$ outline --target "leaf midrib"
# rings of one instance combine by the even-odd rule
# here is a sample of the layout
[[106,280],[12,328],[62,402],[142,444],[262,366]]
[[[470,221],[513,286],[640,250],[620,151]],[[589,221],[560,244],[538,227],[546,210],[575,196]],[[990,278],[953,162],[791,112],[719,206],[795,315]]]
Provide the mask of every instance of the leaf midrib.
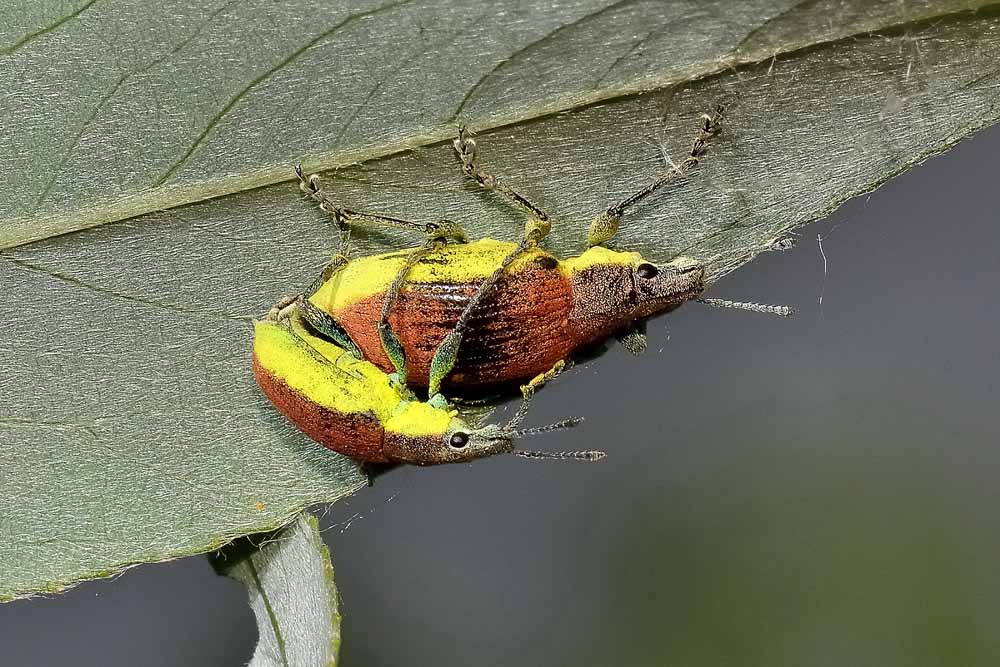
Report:
[[[517,111],[488,117],[485,121],[467,123],[471,131],[484,132],[536,120],[656,90],[704,79],[743,67],[751,67],[778,57],[788,58],[857,38],[883,36],[930,23],[973,20],[1000,11],[1000,1],[972,9],[964,9],[883,26],[876,30],[857,31],[834,38],[794,45],[782,51],[739,54],[739,48],[747,41],[745,36],[730,52],[729,56],[691,65],[686,71],[669,76],[658,74],[637,77],[616,86],[551,96],[532,107],[519,107]],[[290,181],[291,168],[287,165],[271,165],[240,175],[206,180],[172,187],[166,182],[203,141],[214,125],[210,124],[181,160],[158,180],[156,188],[131,194],[109,205],[77,209],[62,215],[47,215],[45,229],[38,230],[38,218],[26,217],[8,220],[8,237],[0,240],[0,251],[42,240],[140,216],[155,211],[163,211]],[[359,163],[389,159],[404,152],[449,141],[453,132],[450,125],[446,124],[439,129],[391,143],[348,151],[338,151],[302,157],[303,167],[309,171],[325,171]],[[367,13],[386,11],[413,1],[400,0]],[[282,60],[282,67],[309,49],[311,43]],[[240,99],[238,94],[216,118],[220,117]],[[343,21],[323,33],[328,34],[342,27]],[[457,116],[463,108],[460,104],[452,116]],[[355,19],[360,15],[354,14],[344,21]],[[502,63],[489,71],[494,73]]]

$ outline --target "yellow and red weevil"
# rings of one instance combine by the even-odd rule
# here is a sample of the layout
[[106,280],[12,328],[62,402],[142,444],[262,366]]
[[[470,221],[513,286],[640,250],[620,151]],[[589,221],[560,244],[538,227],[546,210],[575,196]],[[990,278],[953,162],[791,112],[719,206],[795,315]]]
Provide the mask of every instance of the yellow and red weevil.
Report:
[[[724,109],[720,105],[712,115],[704,115],[688,155],[650,185],[609,207],[592,221],[586,252],[561,261],[538,246],[552,226],[548,214],[480,165],[477,145],[462,128],[454,144],[466,176],[487,190],[496,192],[529,215],[522,241],[516,244],[487,239],[470,243],[460,225],[448,220],[421,224],[379,214],[362,213],[338,206],[322,191],[317,174],[307,176],[297,167],[301,189],[336,219],[343,235],[341,252],[300,299],[304,316],[317,331],[390,372],[397,383],[425,387],[433,398],[444,386],[465,392],[522,381],[550,368],[557,361],[571,357],[580,347],[619,333],[628,349],[638,354],[646,345],[641,326],[647,317],[671,310],[701,295],[704,288],[704,266],[694,259],[681,257],[658,267],[634,252],[618,252],[601,246],[615,235],[626,209],[696,166],[707,149],[707,141],[718,133]],[[346,234],[352,224],[389,225],[425,233],[427,242],[415,249],[347,260]],[[788,308],[706,299],[710,304],[787,315]]]
[[423,465],[462,462],[498,454],[508,454],[539,459],[599,460],[605,453],[597,451],[559,452],[538,452],[516,449],[517,440],[526,436],[574,426],[582,420],[570,419],[543,427],[520,428],[533,393],[562,369],[561,363],[522,387],[522,406],[506,425],[471,426],[447,403],[416,400],[403,386],[391,382],[389,376],[369,362],[356,358],[339,346],[312,333],[304,323],[296,302],[273,308],[268,317],[255,323],[253,371],[260,388],[282,414],[312,439],[333,450],[362,461],[405,463]]

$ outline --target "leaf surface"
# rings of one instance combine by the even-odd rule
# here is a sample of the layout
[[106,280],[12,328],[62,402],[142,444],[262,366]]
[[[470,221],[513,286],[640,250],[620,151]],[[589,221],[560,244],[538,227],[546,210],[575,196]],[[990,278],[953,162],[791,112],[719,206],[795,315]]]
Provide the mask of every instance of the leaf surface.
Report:
[[[477,236],[517,237],[524,219],[463,180],[448,141],[459,121],[477,130],[484,163],[552,213],[556,224],[547,246],[565,255],[580,251],[591,216],[650,181],[667,154],[680,160],[702,112],[729,102],[725,129],[691,178],[654,195],[630,212],[615,243],[661,262],[681,253],[706,260],[714,278],[733,270],[799,227],[997,119],[1000,81],[1000,4],[976,2],[580,2],[482,6],[475,2],[312,3],[220,2],[202,6],[168,1],[140,7],[125,2],[25,3],[0,25],[0,106],[5,112],[0,164],[7,181],[0,207],[0,274],[7,325],[0,340],[0,505],[0,600],[54,590],[132,565],[212,550],[240,535],[278,528],[311,503],[336,501],[365,482],[355,464],[314,445],[284,422],[257,391],[249,371],[250,322],[279,298],[306,286],[335,247],[335,229],[291,184],[293,164],[324,170],[328,189],[347,206],[418,220],[455,219]],[[413,244],[412,236],[382,232],[357,235],[356,252]]]

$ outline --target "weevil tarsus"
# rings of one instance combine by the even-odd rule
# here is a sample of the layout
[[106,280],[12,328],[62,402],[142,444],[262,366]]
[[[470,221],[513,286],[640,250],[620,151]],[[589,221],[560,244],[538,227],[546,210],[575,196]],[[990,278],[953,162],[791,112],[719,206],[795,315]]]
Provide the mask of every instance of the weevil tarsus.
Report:
[[453,146],[462,164],[463,173],[485,190],[496,192],[520,210],[528,214],[529,218],[525,228],[525,236],[535,243],[539,242],[547,235],[551,228],[550,217],[544,210],[516,191],[499,177],[491,173],[481,165],[477,143],[469,135],[467,128],[459,126],[457,137],[453,142]]
[[522,397],[522,401],[517,411],[505,427],[507,430],[517,429],[529,411],[531,401],[536,392],[547,383],[553,380],[564,371],[567,365],[564,360],[559,360],[549,371],[540,374],[531,379],[528,383],[520,387]]
[[287,318],[293,310],[292,306],[297,302],[299,296],[285,296],[280,299],[268,312],[265,316],[265,320],[274,321],[282,320]]
[[645,352],[648,346],[647,329],[646,320],[640,320],[631,327],[620,332],[617,336],[619,341],[624,349],[634,356],[640,356]]
[[612,239],[619,229],[626,210],[667,184],[684,177],[699,164],[702,157],[706,154],[709,140],[719,133],[725,111],[724,105],[717,105],[712,114],[703,114],[691,147],[684,159],[678,164],[667,158],[664,172],[653,182],[608,208],[593,219],[589,230],[587,243],[588,247],[601,245]]

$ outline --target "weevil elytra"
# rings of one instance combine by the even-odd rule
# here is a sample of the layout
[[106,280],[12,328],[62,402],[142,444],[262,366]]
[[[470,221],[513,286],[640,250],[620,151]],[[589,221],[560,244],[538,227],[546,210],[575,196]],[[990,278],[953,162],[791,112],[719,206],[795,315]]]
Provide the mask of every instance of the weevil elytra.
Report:
[[520,428],[533,393],[562,369],[559,365],[525,385],[521,407],[507,425],[474,427],[466,423],[450,405],[416,400],[402,387],[393,384],[385,373],[367,361],[356,358],[337,345],[316,335],[307,328],[298,311],[298,304],[293,303],[283,308],[275,308],[269,317],[254,324],[253,370],[258,383],[273,404],[301,430],[313,439],[329,448],[362,461],[411,463],[423,465],[460,462],[506,453],[528,458],[550,458],[594,461],[603,457],[603,452],[534,452],[515,449],[516,440],[524,436],[575,426],[580,420],[574,419],[536,428]]
[[[674,309],[686,301],[698,298],[704,289],[704,265],[693,259],[681,257],[658,267],[635,253],[613,251],[602,246],[615,235],[626,210],[667,183],[686,175],[706,153],[708,140],[719,132],[724,108],[703,116],[688,155],[647,186],[606,209],[591,222],[587,251],[561,261],[538,247],[551,228],[550,215],[481,166],[477,145],[461,128],[454,145],[465,175],[486,190],[496,192],[528,215],[523,239],[517,244],[485,239],[470,243],[461,227],[450,220],[421,224],[379,214],[357,212],[337,205],[322,191],[317,174],[307,176],[297,167],[301,189],[335,218],[342,232],[341,252],[303,296],[303,315],[317,331],[390,372],[399,384],[427,387],[430,396],[438,394],[443,386],[462,391],[522,381],[546,370],[557,360],[568,358],[581,346],[622,332],[627,349],[637,353],[646,346],[640,324],[649,316]],[[426,243],[410,250],[349,260],[347,254],[349,228],[356,224],[387,225],[422,232]],[[715,300],[712,304],[786,314],[771,307]]]

